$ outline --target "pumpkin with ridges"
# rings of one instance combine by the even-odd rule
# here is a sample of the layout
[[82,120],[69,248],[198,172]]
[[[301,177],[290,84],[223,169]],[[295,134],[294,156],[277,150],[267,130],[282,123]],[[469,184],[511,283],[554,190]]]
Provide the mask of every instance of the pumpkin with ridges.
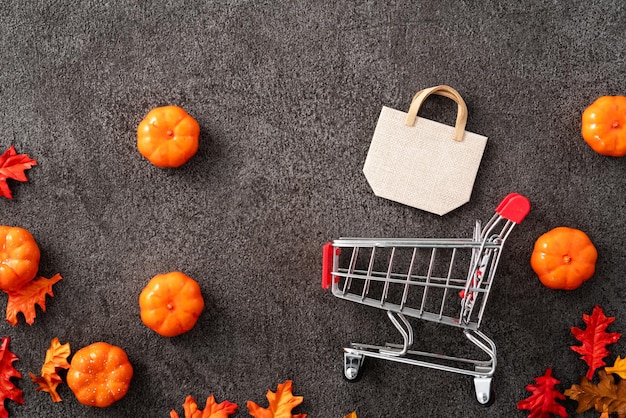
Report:
[[20,227],[0,226],[0,290],[7,291],[16,291],[35,278],[39,267],[40,255],[40,251],[38,246],[30,232]]
[[598,255],[597,251],[590,239],[584,232],[577,229],[566,227],[558,227],[544,234],[537,239],[531,257],[531,266],[537,275],[542,284],[549,288],[554,289],[572,290],[577,288],[593,276]]
[[593,150],[602,155],[617,157],[622,157],[626,155],[626,97],[622,96],[602,96],[593,103],[583,112],[582,119],[582,134],[583,138]]

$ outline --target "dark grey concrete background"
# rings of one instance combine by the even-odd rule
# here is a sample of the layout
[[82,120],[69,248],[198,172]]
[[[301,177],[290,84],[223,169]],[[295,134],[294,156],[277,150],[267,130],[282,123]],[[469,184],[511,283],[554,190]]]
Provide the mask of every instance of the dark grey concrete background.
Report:
[[[22,226],[32,232],[43,251],[39,274],[64,276],[33,326],[0,324],[18,358],[25,406],[6,401],[12,417],[164,417],[190,394],[203,406],[208,394],[240,404],[237,417],[248,416],[245,403],[250,399],[266,407],[265,392],[292,378],[296,394],[306,398],[296,411],[314,417],[341,417],[356,409],[359,417],[527,416],[514,406],[529,394],[523,388],[550,366],[565,390],[586,372],[586,365],[567,347],[576,344],[568,327],[582,326],[581,315],[598,304],[617,319],[609,330],[626,333],[625,282],[626,160],[596,155],[580,138],[581,111],[599,96],[625,94],[626,9],[622,1],[524,2],[227,1],[3,1],[0,10],[0,148],[12,145],[40,163],[28,172],[30,183],[11,183],[14,200],[0,199],[1,224]],[[382,311],[336,299],[320,287],[321,245],[338,236],[456,237],[469,235],[475,219],[487,219],[500,199],[512,190],[526,195],[533,203],[531,214],[510,236],[487,310],[483,330],[497,341],[499,363],[494,382],[497,400],[488,410],[476,405],[469,377],[371,360],[360,383],[348,383],[341,378],[341,347],[350,341],[373,342],[398,339]],[[361,171],[380,109],[384,105],[405,111],[415,91],[438,84],[453,85],[464,97],[470,110],[468,130],[490,137],[469,204],[441,218],[373,196]],[[95,341],[107,341],[125,348],[136,370],[128,396],[105,411],[79,405],[65,384],[59,388],[64,402],[54,405],[47,394],[36,392],[27,372],[38,372],[51,339],[56,336],[76,350]],[[173,339],[161,338],[140,323],[137,299],[142,288],[154,274],[180,269],[199,281],[208,306],[193,331]],[[558,225],[582,229],[591,237],[600,254],[595,277],[575,292],[556,292],[541,286],[528,263],[535,238]],[[168,104],[183,106],[201,125],[201,143],[197,155],[180,170],[154,168],[135,151],[135,128],[151,107]],[[455,330],[417,322],[416,332],[426,345],[455,346],[460,336]],[[432,98],[420,115],[451,124],[456,108],[445,98]],[[626,355],[626,338],[611,347],[613,358]]]

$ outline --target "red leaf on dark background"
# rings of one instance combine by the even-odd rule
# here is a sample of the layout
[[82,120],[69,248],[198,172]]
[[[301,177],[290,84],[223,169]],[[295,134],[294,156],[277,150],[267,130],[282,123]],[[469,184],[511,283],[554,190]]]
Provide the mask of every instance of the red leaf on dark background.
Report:
[[8,418],[9,416],[8,412],[5,408],[4,403],[7,398],[19,404],[24,404],[22,390],[16,387],[10,378],[20,378],[23,376],[14,368],[12,363],[18,360],[17,356],[8,349],[8,345],[10,340],[8,337],[2,337],[0,345],[0,418]]
[[4,152],[4,154],[0,155],[0,195],[9,199],[12,199],[12,193],[6,181],[7,179],[11,179],[23,182],[28,181],[24,171],[32,167],[37,165],[36,161],[25,154],[17,154],[13,145],[11,147]]
[[518,402],[517,409],[522,410],[529,410],[528,418],[539,418],[548,417],[552,414],[561,417],[567,417],[568,415],[564,406],[556,402],[556,400],[565,400],[565,396],[554,387],[561,382],[552,376],[552,369],[548,368],[543,376],[534,378],[536,384],[528,384],[525,389],[533,394],[531,396]]
[[610,333],[605,332],[607,328],[616,318],[605,316],[602,308],[596,305],[593,310],[591,315],[583,314],[583,320],[587,326],[585,330],[572,326],[571,331],[574,337],[582,343],[582,346],[571,346],[570,348],[581,355],[581,359],[585,361],[589,367],[586,376],[588,380],[592,380],[595,370],[607,364],[602,360],[610,354],[605,345],[616,343],[622,335],[614,332]]

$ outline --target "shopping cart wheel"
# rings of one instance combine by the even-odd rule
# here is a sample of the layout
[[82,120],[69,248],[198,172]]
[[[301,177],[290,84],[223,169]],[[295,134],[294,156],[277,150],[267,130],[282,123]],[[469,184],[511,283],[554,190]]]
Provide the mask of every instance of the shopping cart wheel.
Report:
[[491,377],[475,377],[473,383],[475,391],[476,398],[479,404],[486,407],[490,406],[494,403],[495,399],[495,393],[493,389]]
[[362,368],[364,360],[364,356],[357,354],[352,354],[344,351],[344,366],[343,375],[345,379],[351,382],[357,381],[361,378],[362,374]]

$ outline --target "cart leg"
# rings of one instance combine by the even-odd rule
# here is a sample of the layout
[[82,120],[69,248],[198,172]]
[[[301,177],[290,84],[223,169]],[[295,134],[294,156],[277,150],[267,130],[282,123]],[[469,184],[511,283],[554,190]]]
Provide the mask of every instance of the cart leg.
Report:
[[[413,330],[411,325],[402,313],[395,313],[391,311],[387,311],[387,315],[398,331],[399,331],[403,338],[403,345],[401,350],[391,350],[379,349],[380,353],[385,354],[392,356],[405,356],[409,349],[413,343]],[[396,319],[399,318],[400,320]]]
[[359,354],[355,354],[344,352],[344,377],[349,381],[356,381],[360,377],[361,373],[361,369],[364,360],[364,356]]
[[[492,376],[475,376],[474,379],[474,386],[475,390],[476,398],[479,403],[484,406],[488,406],[492,404],[494,400],[494,395],[492,387]],[[479,373],[488,373],[492,370],[490,367],[486,367],[476,366],[476,371]]]

